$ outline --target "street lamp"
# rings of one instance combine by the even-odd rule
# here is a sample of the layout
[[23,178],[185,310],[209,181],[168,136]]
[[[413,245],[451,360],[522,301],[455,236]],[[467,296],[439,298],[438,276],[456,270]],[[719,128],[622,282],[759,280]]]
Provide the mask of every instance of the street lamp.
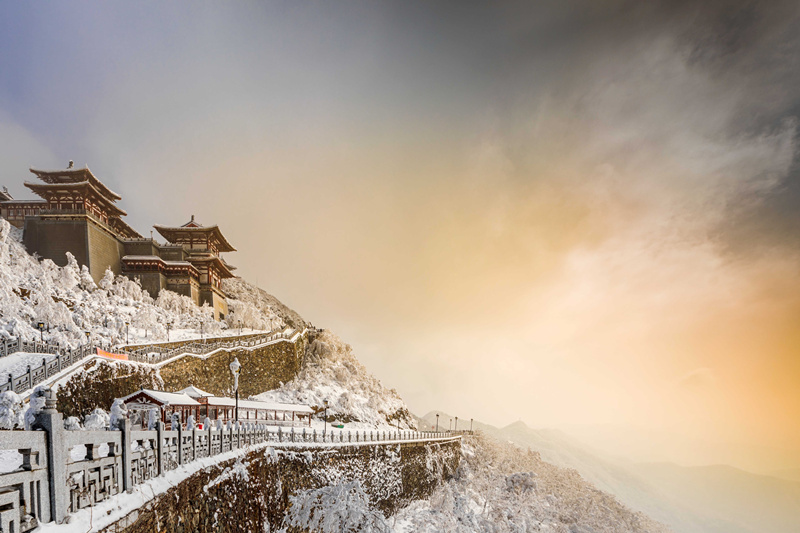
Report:
[[457,429],[458,417],[455,417],[455,431],[459,431]]
[[43,322],[38,322],[37,326],[38,327],[36,328],[40,330],[41,342],[43,342],[43,332],[45,328],[45,323]]
[[89,331],[85,331],[85,333],[87,341],[87,346],[89,343],[90,333]]
[[470,422],[470,432],[474,431],[473,430],[473,420],[471,417]]
[[232,373],[233,373],[234,379],[235,403],[235,412],[234,417],[236,422],[238,422],[238,400],[239,402],[238,383],[239,373],[241,366],[239,362],[238,363],[238,358],[235,358],[233,362],[231,362],[229,366]]
[[438,433],[439,429],[439,414],[436,414],[436,433]]
[[325,440],[327,428],[327,411],[329,403],[330,402],[326,399],[323,401],[324,405],[324,424],[323,439],[323,443]]
[[452,431],[452,424],[453,420],[451,417],[449,420],[449,430],[447,431]]
[[166,324],[167,338],[167,342],[169,342],[169,332],[171,328],[172,322],[167,322]]
[[126,329],[126,345],[129,344],[129,322],[126,321],[125,323]]

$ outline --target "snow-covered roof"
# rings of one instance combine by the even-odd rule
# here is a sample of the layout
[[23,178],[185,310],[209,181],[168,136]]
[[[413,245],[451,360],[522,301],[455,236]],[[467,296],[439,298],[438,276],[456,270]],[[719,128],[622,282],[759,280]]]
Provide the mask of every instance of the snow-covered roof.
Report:
[[183,393],[193,398],[206,397],[213,396],[212,394],[204,391],[192,385],[177,392],[179,393]]
[[[261,409],[281,411],[290,411],[304,413],[313,413],[313,411],[309,406],[300,404],[291,404],[259,401],[253,400],[239,400],[239,407],[244,408]],[[210,396],[204,399],[210,406],[235,407],[235,398]]]
[[153,255],[125,255],[121,260],[143,260],[152,261],[154,260],[159,261],[163,261],[160,257]]
[[171,393],[162,391],[158,391],[146,389],[143,389],[121,399],[126,402],[131,398],[142,393],[165,405],[184,405],[197,406],[201,405],[194,399],[185,393]]

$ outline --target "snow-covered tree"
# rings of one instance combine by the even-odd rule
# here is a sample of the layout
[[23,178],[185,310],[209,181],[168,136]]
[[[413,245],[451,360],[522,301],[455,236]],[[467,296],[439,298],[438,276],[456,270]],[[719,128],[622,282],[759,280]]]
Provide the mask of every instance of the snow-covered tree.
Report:
[[369,497],[358,480],[354,480],[303,492],[291,498],[291,505],[285,518],[285,525],[292,531],[313,531],[317,533],[390,533],[391,529],[383,514],[371,505]]

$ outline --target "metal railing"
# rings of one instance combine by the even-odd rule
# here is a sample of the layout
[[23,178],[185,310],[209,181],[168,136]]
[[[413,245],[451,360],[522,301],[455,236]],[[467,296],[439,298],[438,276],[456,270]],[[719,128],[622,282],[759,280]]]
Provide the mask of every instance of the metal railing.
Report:
[[393,443],[419,445],[460,441],[461,436],[444,433],[427,433],[412,431],[325,431],[276,428],[261,424],[211,423],[208,428],[187,430],[179,427],[169,431],[160,421],[155,430],[143,431],[131,430],[130,420],[125,420],[120,431],[68,431],[64,429],[62,415],[55,410],[55,394],[48,390],[45,410],[37,415],[35,427],[45,431],[16,431],[0,430],[0,450],[18,450],[22,458],[19,468],[0,475],[0,531],[29,531],[42,522],[62,522],[67,515],[97,503],[200,458],[209,457],[261,443],[268,443],[283,448],[325,446],[355,446]]

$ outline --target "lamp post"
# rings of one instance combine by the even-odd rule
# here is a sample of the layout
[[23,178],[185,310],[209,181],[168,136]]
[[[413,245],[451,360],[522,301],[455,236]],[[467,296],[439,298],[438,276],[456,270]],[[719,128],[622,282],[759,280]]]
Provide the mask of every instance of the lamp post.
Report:
[[129,344],[129,322],[126,321],[125,323],[126,329],[126,344]]
[[439,414],[436,414],[436,433],[438,433],[439,429]]
[[239,325],[239,334],[241,337],[242,333],[242,321],[240,320],[238,321]]
[[239,372],[242,365],[238,362],[238,358],[235,358],[233,362],[231,362],[229,366],[232,373],[233,373],[234,379],[235,403],[235,411],[234,416],[235,422],[238,422],[238,400],[239,402],[238,384]]
[[329,403],[330,402],[326,399],[323,401],[324,405],[324,425],[323,438],[323,442],[325,441],[327,429],[327,410]]
[[453,420],[451,417],[449,420],[449,427],[448,431],[452,431],[452,424]]
[[172,323],[171,322],[167,322],[166,324],[167,338],[167,342],[169,342],[169,332],[171,328]]
[[473,420],[471,417],[470,422],[470,432],[474,431],[473,430]]
[[457,429],[458,417],[455,417],[455,431],[459,431]]
[[44,322],[38,322],[37,326],[37,330],[38,328],[40,332],[40,339],[42,343],[43,341],[43,332],[45,328],[45,326]]
[[89,331],[85,331],[86,338],[87,342],[87,346],[89,343],[90,333]]

